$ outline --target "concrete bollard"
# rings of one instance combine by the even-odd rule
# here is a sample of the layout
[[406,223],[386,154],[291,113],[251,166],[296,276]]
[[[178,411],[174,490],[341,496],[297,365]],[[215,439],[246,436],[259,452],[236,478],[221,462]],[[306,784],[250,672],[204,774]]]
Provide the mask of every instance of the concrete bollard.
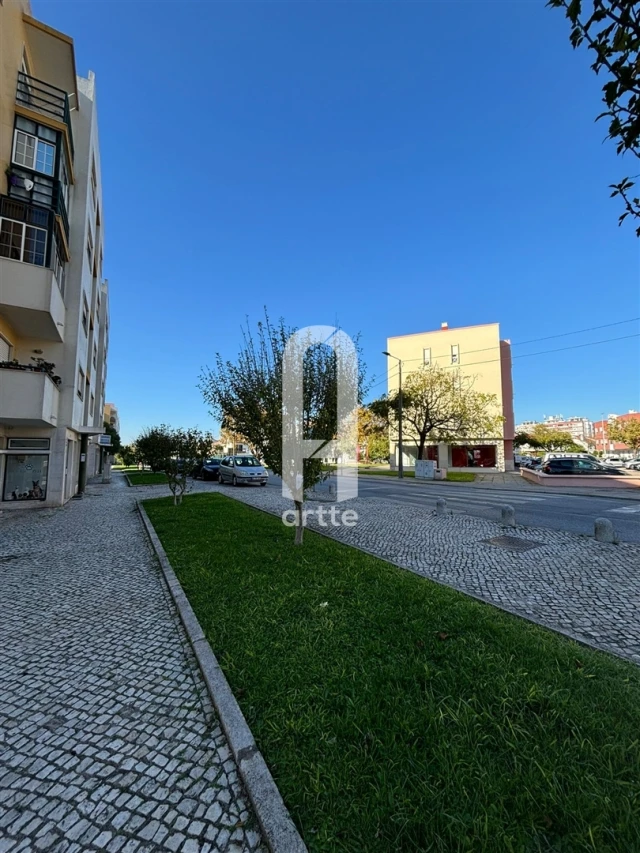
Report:
[[436,501],[436,515],[442,516],[446,514],[447,508],[447,503],[446,499],[442,498],[438,498]]
[[603,518],[596,518],[594,528],[595,541],[613,544],[618,544],[619,540],[617,535],[610,520]]
[[500,507],[501,511],[501,522],[503,526],[510,527],[516,527],[515,516],[515,511],[513,507],[509,505],[504,505]]

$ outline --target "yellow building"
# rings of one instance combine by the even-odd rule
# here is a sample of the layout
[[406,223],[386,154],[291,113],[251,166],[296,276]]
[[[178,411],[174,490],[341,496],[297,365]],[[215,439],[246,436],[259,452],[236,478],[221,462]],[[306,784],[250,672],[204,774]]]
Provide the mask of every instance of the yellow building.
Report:
[[[514,424],[510,342],[500,339],[499,323],[455,328],[449,328],[447,323],[442,323],[440,330],[387,338],[388,364],[388,393],[392,394],[398,391],[399,372],[397,359],[401,361],[403,379],[423,365],[433,364],[454,370],[459,369],[464,377],[473,377],[473,390],[495,395],[499,411],[504,419],[500,434],[488,436],[469,436],[451,445],[430,443],[426,449],[426,458],[435,460],[441,468],[463,471],[481,468],[500,471],[513,470],[513,448]],[[418,445],[416,437],[405,422],[403,441],[403,462],[405,466],[414,466],[417,455]],[[390,455],[392,467],[398,467],[398,441],[391,440]]]

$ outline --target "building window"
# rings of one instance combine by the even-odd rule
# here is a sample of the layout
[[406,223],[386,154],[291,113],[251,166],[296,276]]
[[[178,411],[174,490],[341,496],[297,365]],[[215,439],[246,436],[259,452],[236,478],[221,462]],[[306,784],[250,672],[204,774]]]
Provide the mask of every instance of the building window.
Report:
[[451,451],[452,467],[456,468],[465,467],[496,467],[497,453],[496,445],[477,445],[475,446],[452,446]]
[[44,130],[53,135],[53,143],[16,128],[14,138],[13,162],[27,168],[50,176],[54,176],[56,147],[55,142],[56,136],[55,131]]
[[54,180],[13,167],[8,177],[8,193],[11,198],[19,198],[31,203],[48,207],[54,207]]
[[8,449],[19,450],[50,450],[50,439],[46,438],[24,438],[22,439],[8,439]]
[[69,182],[68,169],[65,154],[63,150],[61,153],[60,162],[59,177],[66,208],[68,209],[69,205],[68,199],[69,191]]
[[77,393],[80,399],[83,400],[84,394],[85,379],[85,375],[82,369],[78,367],[78,372]]
[[451,364],[459,364],[459,345],[451,345]]
[[61,294],[64,299],[66,274],[66,268],[65,261],[63,260],[56,240],[55,252],[53,252],[53,271]]
[[49,454],[27,454],[13,453],[6,455],[4,485],[2,497],[4,501],[27,500],[45,500],[46,496],[48,466]]
[[96,343],[94,341],[93,352],[93,357],[92,359],[94,368],[97,367],[97,356],[98,352]]
[[45,261],[47,231],[42,229],[33,227],[17,221],[5,218],[0,218],[0,256],[37,265],[44,266]]
[[90,415],[92,418],[94,414],[95,398],[94,394],[92,392],[90,399]]
[[90,268],[93,263],[93,238],[90,226],[88,227],[87,238],[87,252]]
[[426,367],[431,365],[431,348],[424,348],[423,351],[423,363]]
[[97,181],[95,165],[95,158],[92,162],[91,176],[90,179],[92,196],[93,206],[95,210],[97,203]]
[[87,301],[85,296],[83,296],[82,322],[83,329],[86,335],[88,334],[88,329],[89,311]]

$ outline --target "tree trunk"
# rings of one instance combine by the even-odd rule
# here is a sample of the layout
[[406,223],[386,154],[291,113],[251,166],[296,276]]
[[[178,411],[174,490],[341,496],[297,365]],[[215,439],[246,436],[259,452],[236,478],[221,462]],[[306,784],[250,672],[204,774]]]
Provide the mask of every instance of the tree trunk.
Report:
[[303,501],[294,501],[296,515],[295,536],[295,545],[302,545],[304,528],[303,521]]
[[421,433],[419,437],[419,442],[417,458],[418,460],[422,460],[424,457],[424,451],[426,440],[426,434]]

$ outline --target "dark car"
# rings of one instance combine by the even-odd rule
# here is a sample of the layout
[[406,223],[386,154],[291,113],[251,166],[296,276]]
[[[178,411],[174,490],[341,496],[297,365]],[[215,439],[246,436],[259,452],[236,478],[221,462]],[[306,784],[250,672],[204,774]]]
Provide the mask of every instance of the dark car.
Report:
[[581,458],[551,458],[541,468],[542,472],[546,474],[585,475],[602,475],[604,474],[620,476],[622,472],[619,468],[614,468],[605,466],[597,462],[593,462],[587,459]]
[[200,478],[204,481],[211,480],[218,480],[221,458],[212,458],[198,464],[194,469],[193,474],[194,479]]

